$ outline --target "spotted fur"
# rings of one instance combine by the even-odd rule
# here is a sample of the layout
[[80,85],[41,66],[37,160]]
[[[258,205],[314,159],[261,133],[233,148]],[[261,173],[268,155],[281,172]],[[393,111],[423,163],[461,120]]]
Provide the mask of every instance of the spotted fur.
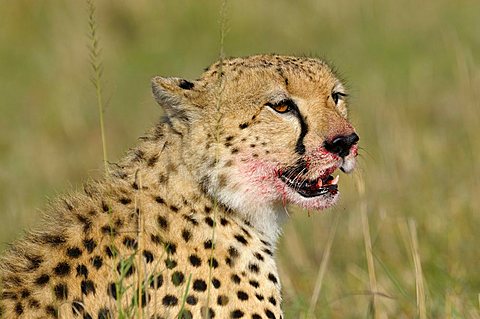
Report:
[[[327,65],[317,59],[264,55],[222,61],[213,65],[196,81],[157,77],[152,80],[153,94],[165,111],[165,118],[144,136],[125,158],[111,168],[109,176],[102,180],[88,183],[83,191],[57,200],[48,211],[43,225],[12,245],[0,261],[1,290],[0,312],[6,318],[117,318],[121,314],[129,318],[142,313],[144,318],[282,318],[280,284],[274,257],[275,247],[281,221],[285,216],[285,203],[291,202],[309,209],[321,209],[334,204],[337,194],[317,198],[303,198],[280,180],[279,175],[289,169],[297,174],[294,178],[315,178],[322,172],[339,167],[349,171],[353,168],[356,146],[349,148],[345,157],[326,150],[325,145],[335,137],[348,135],[354,132],[346,117],[345,101],[333,101],[332,92],[345,90]],[[279,113],[274,107],[287,101],[293,105],[288,113]],[[290,169],[296,165],[303,170]]]

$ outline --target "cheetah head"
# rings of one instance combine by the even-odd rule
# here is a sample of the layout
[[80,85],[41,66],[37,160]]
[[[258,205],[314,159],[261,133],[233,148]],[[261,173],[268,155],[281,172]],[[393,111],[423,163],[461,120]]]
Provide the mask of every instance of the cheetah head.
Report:
[[326,64],[318,59],[270,55],[224,60],[213,65],[197,81],[187,81],[182,79],[157,77],[152,80],[155,98],[165,109],[169,123],[181,135],[184,142],[183,159],[193,178],[212,196],[227,207],[244,215],[254,226],[268,234],[276,234],[278,230],[278,219],[285,214],[285,203],[293,203],[309,210],[321,210],[331,206],[337,201],[339,194],[338,185],[339,177],[334,175],[337,168],[347,173],[354,170],[358,137],[347,118],[346,95],[345,88]]

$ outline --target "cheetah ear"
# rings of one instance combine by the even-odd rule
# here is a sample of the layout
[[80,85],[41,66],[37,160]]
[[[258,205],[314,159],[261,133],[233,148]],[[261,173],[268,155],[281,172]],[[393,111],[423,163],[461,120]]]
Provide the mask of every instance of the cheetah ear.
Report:
[[195,89],[195,83],[181,78],[171,77],[166,78],[157,76],[151,80],[153,94],[158,104],[165,110],[166,114],[170,121],[177,120],[184,124],[188,124],[196,114],[197,109],[192,103],[195,97],[199,94]]

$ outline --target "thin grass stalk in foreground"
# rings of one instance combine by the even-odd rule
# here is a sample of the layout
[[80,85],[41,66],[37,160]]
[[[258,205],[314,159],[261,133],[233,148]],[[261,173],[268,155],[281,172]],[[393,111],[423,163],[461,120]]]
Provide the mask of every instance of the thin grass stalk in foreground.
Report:
[[95,88],[96,92],[97,103],[99,114],[99,118],[101,134],[102,145],[105,174],[108,174],[108,167],[107,152],[104,122],[104,106],[102,92],[102,87],[103,65],[101,61],[101,51],[97,34],[97,25],[95,13],[96,13],[96,8],[94,0],[86,0],[88,8],[89,28],[89,38],[90,42],[89,46],[90,58],[90,64],[92,68],[93,74],[91,81]]
[[322,259],[317,276],[308,311],[307,318],[313,318],[315,307],[316,307],[321,290],[328,263],[330,257],[330,253],[333,241],[334,240],[339,221],[339,214],[337,214],[333,223],[333,227],[330,232]]
[[365,251],[367,261],[367,265],[369,277],[370,289],[372,298],[371,301],[371,309],[372,317],[376,319],[380,317],[378,312],[377,301],[377,283],[375,271],[373,252],[370,233],[368,217],[367,212],[367,203],[365,197],[365,184],[363,179],[361,175],[356,175],[357,188],[360,196],[360,212],[362,223]]
[[416,290],[417,308],[418,314],[420,319],[427,319],[426,310],[426,298],[424,284],[424,280],[419,250],[417,234],[415,221],[412,219],[408,219],[408,225],[410,234],[410,238],[411,250],[414,263],[415,271]]
[[[218,82],[218,94],[219,94],[216,105],[216,110],[217,116],[214,135],[215,137],[217,147],[215,149],[215,161],[219,162],[219,151],[218,146],[220,142],[222,116],[221,107],[223,92],[223,80],[222,75],[223,61],[225,57],[224,46],[224,40],[226,32],[226,18],[227,0],[223,0],[222,2],[220,14],[220,44]],[[210,319],[210,315],[209,310],[212,280],[213,263],[215,248],[215,241],[216,219],[218,207],[218,203],[215,195],[213,204],[214,224],[212,228],[211,241],[211,251],[209,261],[209,273],[207,289],[207,299],[204,316],[205,318]]]

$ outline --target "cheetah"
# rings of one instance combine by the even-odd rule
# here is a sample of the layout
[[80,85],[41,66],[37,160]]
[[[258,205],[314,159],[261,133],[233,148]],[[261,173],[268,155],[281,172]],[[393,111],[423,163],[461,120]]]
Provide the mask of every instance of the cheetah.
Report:
[[338,200],[338,177],[331,176],[337,168],[349,174],[355,167],[359,138],[347,117],[345,88],[327,64],[314,58],[273,55],[258,55],[241,58],[223,59],[209,67],[198,80],[191,81],[173,77],[155,77],[152,81],[153,96],[164,111],[164,117],[116,164],[112,164],[106,177],[86,183],[83,190],[56,200],[48,210],[41,226],[11,245],[0,261],[1,291],[0,308],[4,318],[153,318],[218,318],[283,319],[281,288],[274,255],[282,224],[287,217],[286,204],[291,203],[308,210],[321,210],[333,205]]

